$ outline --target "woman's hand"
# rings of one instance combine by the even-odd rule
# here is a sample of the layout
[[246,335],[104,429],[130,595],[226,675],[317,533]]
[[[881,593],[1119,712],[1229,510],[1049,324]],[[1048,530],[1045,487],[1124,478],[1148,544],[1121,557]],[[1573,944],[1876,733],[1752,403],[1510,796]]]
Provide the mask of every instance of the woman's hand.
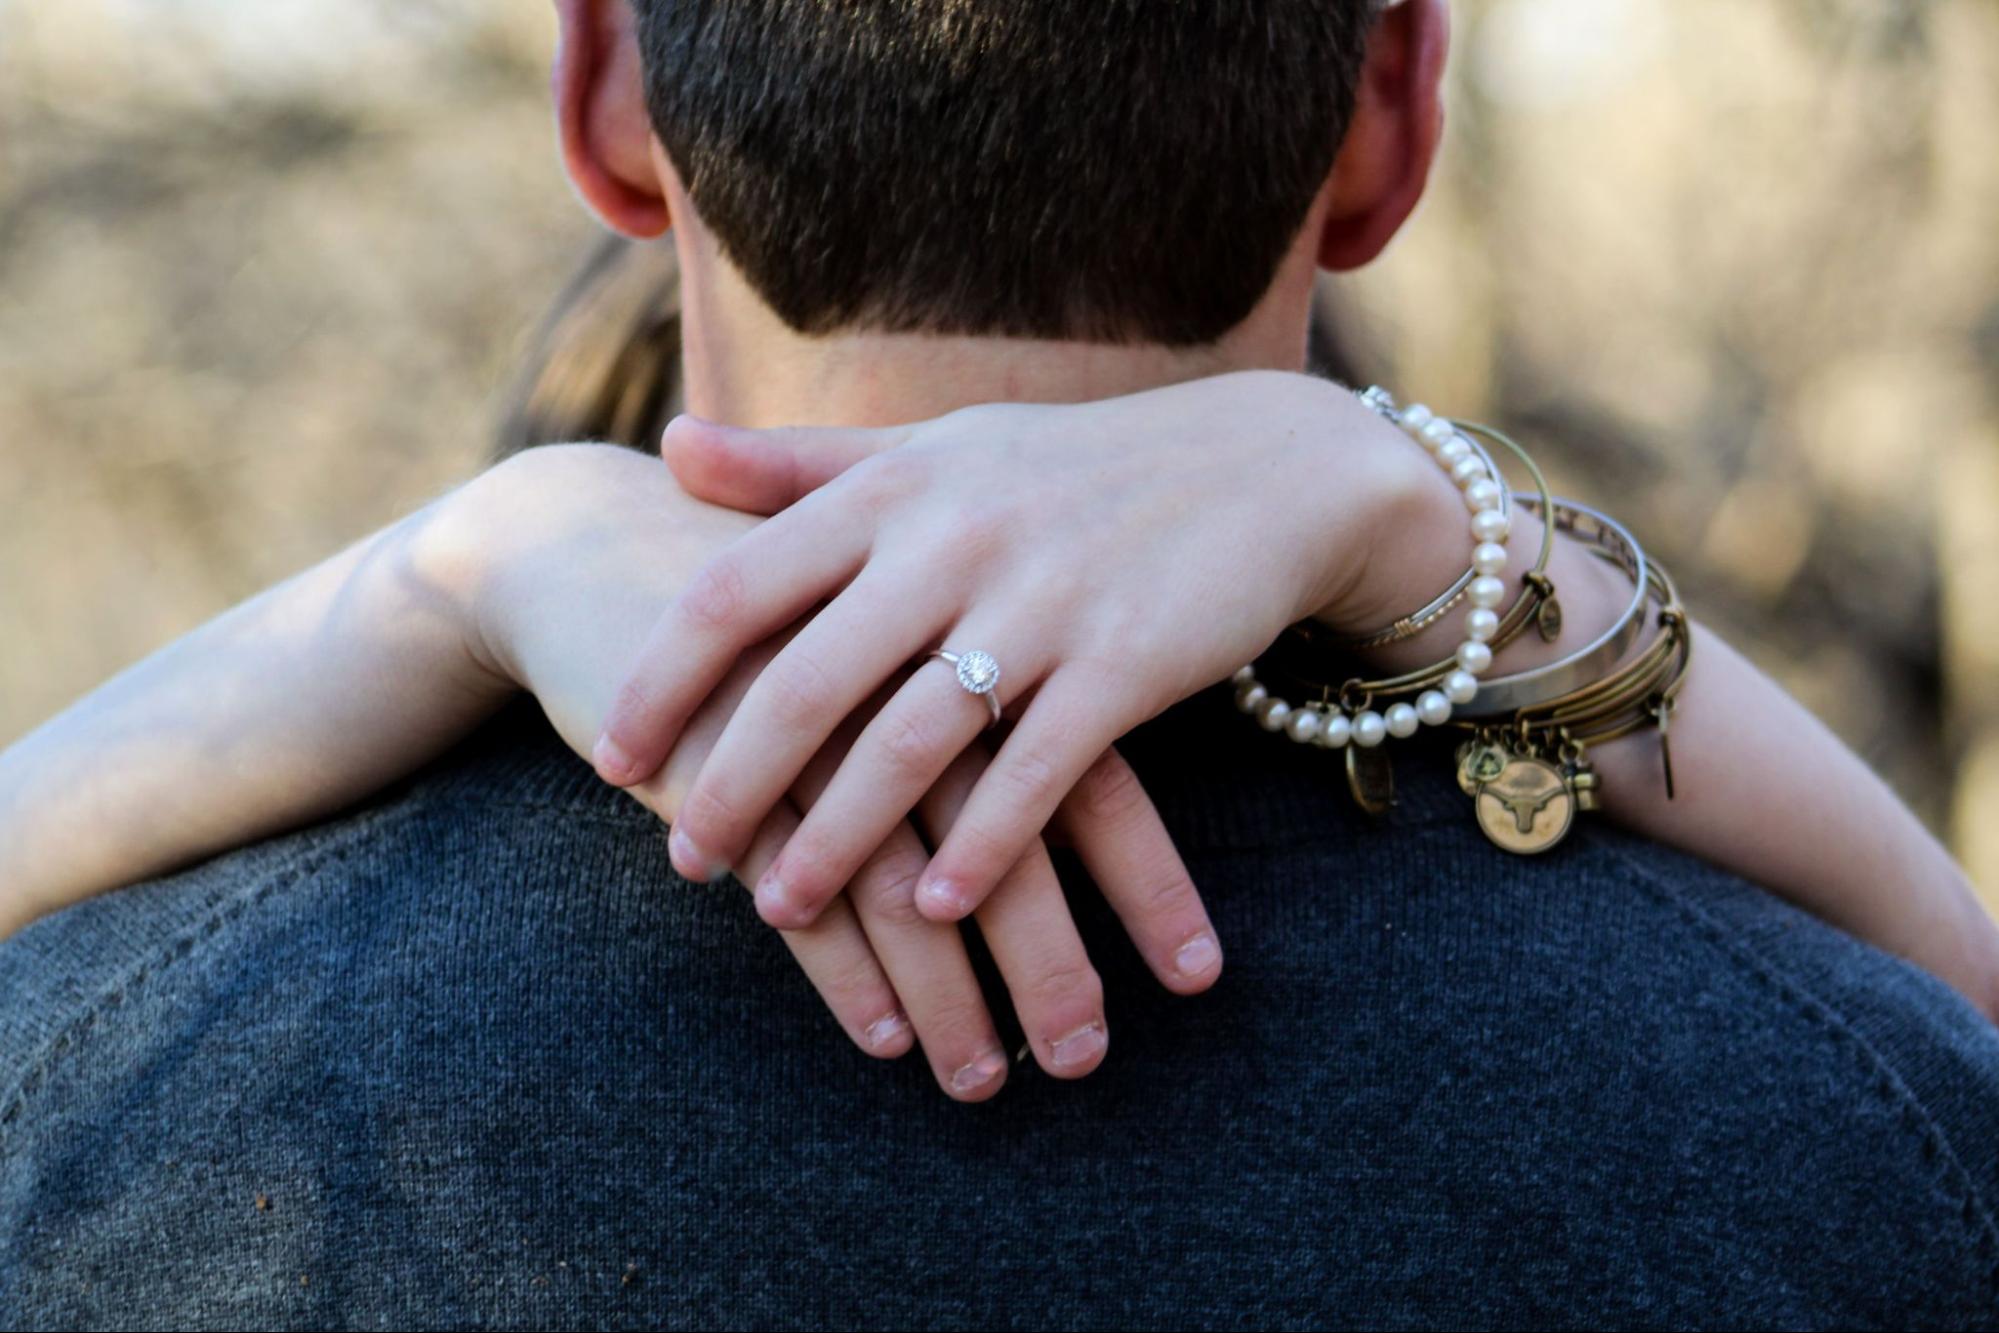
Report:
[[[686,792],[671,844],[676,867],[697,879],[739,858],[770,811],[842,723],[930,649],[987,650],[1002,666],[996,696],[1016,723],[924,872],[917,904],[933,920],[952,921],[979,908],[1117,736],[1257,656],[1288,623],[1353,599],[1377,523],[1393,520],[1422,454],[1340,387],[1301,376],[1251,371],[1079,406],[992,405],[962,410],[916,426],[873,431],[739,432],[683,417],[668,428],[666,452],[686,478],[774,442],[776,464],[737,482],[739,500],[798,501],[708,562],[662,619],[611,710],[594,754],[601,775],[619,784],[642,780],[674,751],[688,721],[745,649],[803,616],[812,617],[751,686]],[[758,909],[773,925],[805,927],[988,724],[986,702],[967,695],[946,665],[919,665],[866,724],[816,803],[756,886]],[[1141,949],[1155,959],[1212,935],[1197,901],[1174,890],[1122,911]],[[825,456],[854,465],[826,480]]]
[[[480,558],[476,651],[488,672],[531,689],[570,746],[585,752],[643,635],[702,560],[755,526],[754,518],[688,500],[659,465],[623,450],[571,445],[532,451],[487,479],[460,541],[494,553]],[[960,1100],[980,1100],[999,1090],[1009,1066],[956,926],[929,921],[914,909],[914,884],[928,857],[916,828],[898,817],[856,865],[849,890],[807,927],[784,932],[785,940],[852,1040],[871,1055],[898,1056],[918,1038],[941,1086]],[[1101,1063],[1108,1039],[1100,988],[1045,850],[1035,841],[977,917],[1039,1064],[1056,1077],[1081,1077]],[[1184,992],[1204,989],[1219,974],[1220,954],[1169,839],[1128,769],[1111,754],[1063,810],[1065,829],[1113,902],[1176,898],[1194,904],[1197,938],[1150,954],[1167,985]],[[632,794],[671,823],[704,757],[790,629],[746,649],[689,719],[672,762]],[[763,875],[823,793],[868,709],[864,708],[804,765],[765,813],[733,863],[748,881]],[[915,806],[917,823],[933,840],[945,838],[986,761],[976,747],[955,759]]]

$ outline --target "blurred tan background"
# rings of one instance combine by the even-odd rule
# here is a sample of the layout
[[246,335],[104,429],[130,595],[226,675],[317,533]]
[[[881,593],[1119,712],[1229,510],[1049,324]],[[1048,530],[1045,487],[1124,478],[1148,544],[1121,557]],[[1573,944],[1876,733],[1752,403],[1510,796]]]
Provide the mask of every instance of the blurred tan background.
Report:
[[[1512,426],[1550,461],[1559,488],[1622,514],[1680,573],[1690,600],[1868,757],[1954,846],[1999,906],[1999,4],[1975,0],[1458,0],[1447,155],[1419,218],[1380,265],[1334,286],[1354,362],[1407,397]],[[543,0],[0,0],[0,744],[162,641],[463,478],[482,463],[509,370],[529,331],[595,232],[558,172],[544,83],[554,24]]]

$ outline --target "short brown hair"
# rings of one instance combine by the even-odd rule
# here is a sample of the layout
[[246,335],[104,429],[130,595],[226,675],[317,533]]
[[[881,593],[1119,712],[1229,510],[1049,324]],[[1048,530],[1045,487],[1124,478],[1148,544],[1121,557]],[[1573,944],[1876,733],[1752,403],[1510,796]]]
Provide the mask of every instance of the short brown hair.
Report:
[[1269,286],[1333,160],[1350,116],[1373,0],[634,0],[650,113],[657,133],[719,244],[781,319],[806,334],[849,328],[1183,345],[1211,342],[1241,321]]

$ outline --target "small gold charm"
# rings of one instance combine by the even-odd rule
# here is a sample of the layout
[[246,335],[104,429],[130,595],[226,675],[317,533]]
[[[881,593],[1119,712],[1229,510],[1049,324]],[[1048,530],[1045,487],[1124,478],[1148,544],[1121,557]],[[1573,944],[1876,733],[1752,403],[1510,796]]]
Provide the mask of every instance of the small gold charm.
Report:
[[1351,743],[1346,748],[1346,770],[1350,790],[1357,804],[1370,815],[1383,816],[1395,802],[1392,765],[1384,746],[1366,747]]
[[1657,728],[1664,774],[1665,791],[1669,800],[1674,799],[1675,791],[1674,777],[1670,750],[1668,722],[1672,712],[1671,700],[1659,700],[1654,709],[1657,720]]
[[1477,821],[1490,840],[1503,849],[1519,854],[1537,854],[1558,844],[1570,827],[1577,804],[1574,792],[1559,770],[1545,759],[1514,755],[1494,781],[1481,784],[1474,799]]
[[1485,739],[1476,739],[1462,744],[1458,749],[1458,783],[1467,796],[1475,797],[1479,786],[1498,778],[1511,754],[1502,747]]
[[1563,625],[1563,612],[1559,601],[1551,591],[1541,602],[1536,615],[1537,630],[1545,642],[1554,642],[1559,635]]
[[1584,769],[1573,776],[1569,782],[1575,797],[1577,809],[1582,812],[1590,812],[1599,809],[1599,799],[1597,795],[1599,780],[1593,770]]
[[1580,813],[1598,810],[1600,780],[1588,758],[1585,746],[1572,740],[1565,745],[1562,754],[1561,774],[1575,798],[1576,808]]

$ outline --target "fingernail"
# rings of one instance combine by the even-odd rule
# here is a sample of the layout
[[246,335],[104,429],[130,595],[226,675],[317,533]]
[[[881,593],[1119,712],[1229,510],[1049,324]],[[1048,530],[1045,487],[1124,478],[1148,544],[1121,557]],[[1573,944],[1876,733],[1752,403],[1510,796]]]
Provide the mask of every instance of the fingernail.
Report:
[[960,1069],[953,1075],[952,1082],[953,1091],[961,1094],[970,1093],[990,1083],[1004,1071],[1007,1062],[1002,1051],[990,1051]]
[[669,854],[676,869],[688,878],[703,883],[709,882],[728,869],[727,865],[720,865],[706,854],[693,839],[676,826],[669,834]]
[[879,1050],[888,1046],[902,1035],[908,1028],[906,1017],[899,1009],[878,1019],[866,1029],[865,1036],[871,1049]]
[[758,884],[755,893],[760,913],[768,919],[773,915],[785,918],[791,917],[794,910],[785,885],[775,876],[767,874]]
[[938,879],[926,882],[920,890],[923,899],[934,907],[939,908],[954,916],[964,916],[967,906],[962,892],[947,880]]
[[599,773],[611,782],[622,785],[631,782],[636,776],[633,771],[636,761],[607,733],[600,736],[593,747],[592,760]]
[[1218,963],[1220,956],[1218,945],[1212,935],[1201,934],[1183,944],[1175,955],[1175,966],[1180,975],[1191,978],[1203,975],[1209,971]]
[[1107,1034],[1101,1024],[1093,1022],[1055,1041],[1051,1047],[1051,1062],[1056,1068],[1063,1069],[1081,1066],[1101,1054],[1107,1048]]

